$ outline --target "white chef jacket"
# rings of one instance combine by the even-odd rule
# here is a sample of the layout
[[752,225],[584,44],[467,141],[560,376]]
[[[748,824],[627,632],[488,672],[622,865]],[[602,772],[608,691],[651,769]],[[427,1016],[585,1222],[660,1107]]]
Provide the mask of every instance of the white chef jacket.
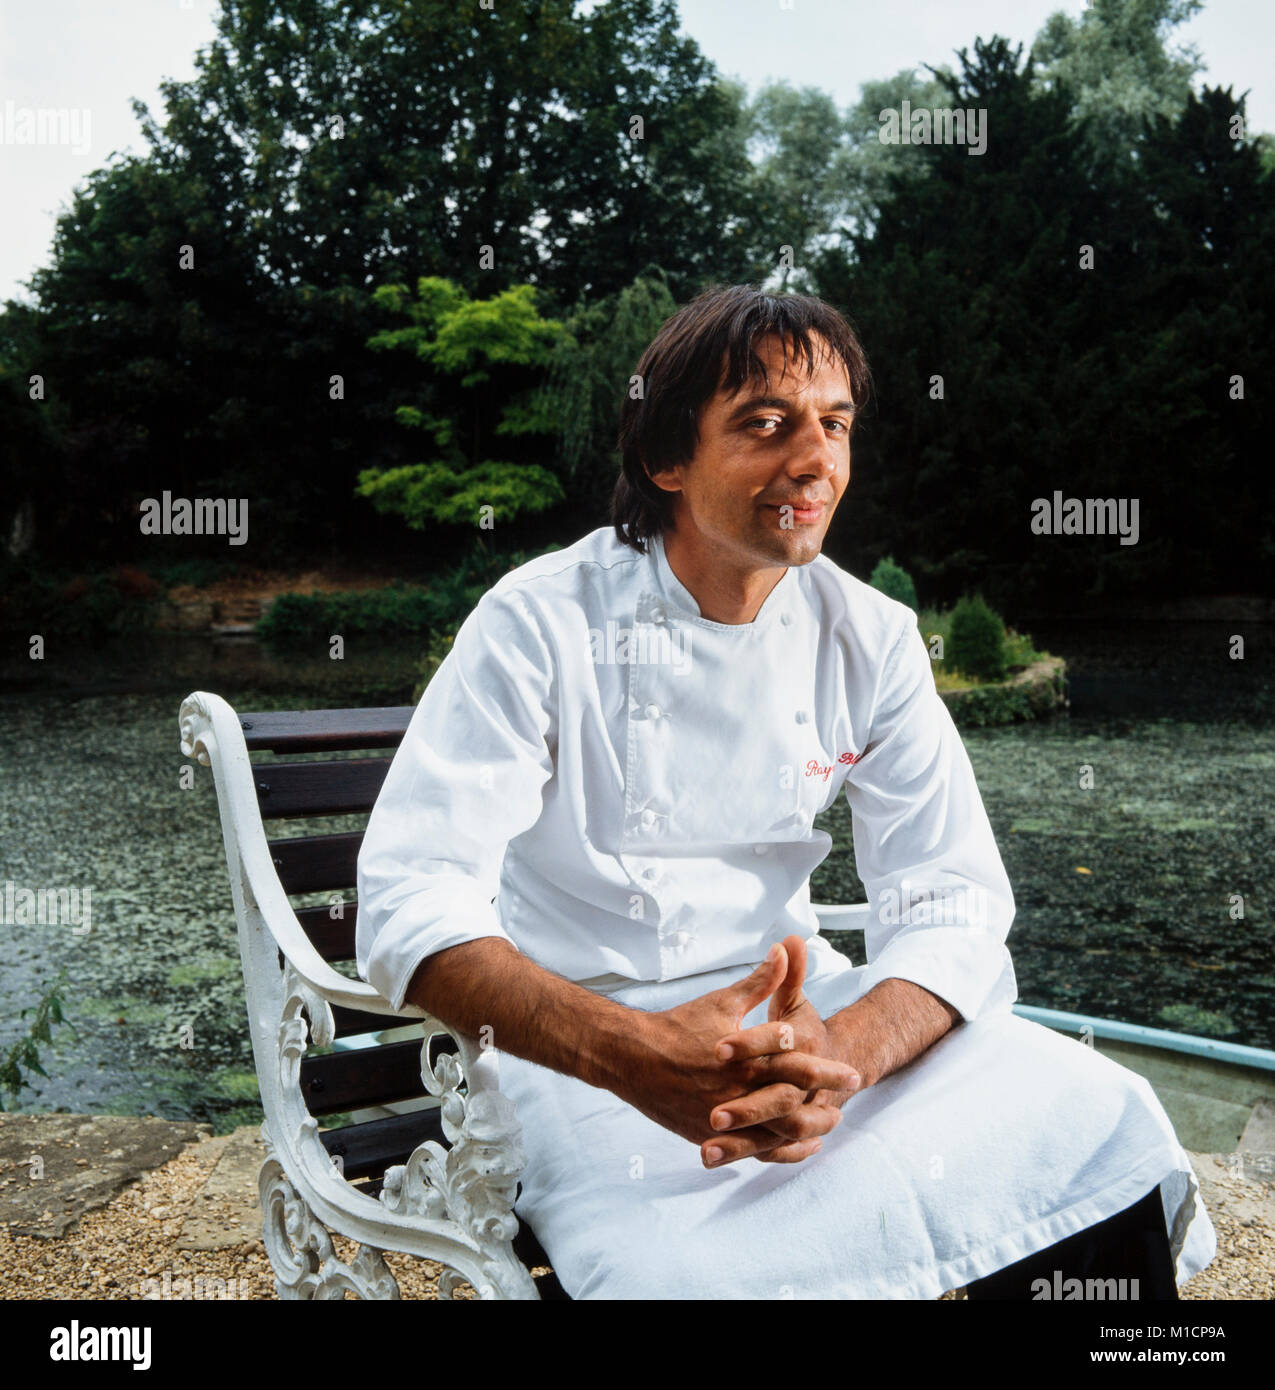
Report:
[[[705,620],[656,538],[642,555],[603,527],[502,577],[470,614],[415,710],[366,829],[358,863],[357,959],[360,973],[397,1006],[427,956],[477,937],[500,936],[546,968],[639,1009],[666,1009],[742,977],[789,933],[809,941],[806,993],[825,1018],[889,977],[911,980],[953,1004],[964,1021],[909,1066],[851,1098],[818,1155],[792,1166],[745,1161],[706,1171],[695,1147],[604,1091],[502,1052],[501,1087],[518,1108],[528,1160],[516,1211],[531,1223],[572,1297],[936,1297],[1122,1210],[1160,1183],[1181,1281],[1209,1263],[1216,1245],[1188,1160],[1148,1083],[1089,1049],[1009,1013],[1018,991],[1005,942],[1015,905],[966,753],[936,688],[914,613],[822,557],[786,571],[748,625]],[[832,843],[812,822],[844,790],[852,810],[856,864],[869,901],[865,967],[854,967],[819,936],[808,881]],[[744,1025],[766,1020],[763,1002]]]

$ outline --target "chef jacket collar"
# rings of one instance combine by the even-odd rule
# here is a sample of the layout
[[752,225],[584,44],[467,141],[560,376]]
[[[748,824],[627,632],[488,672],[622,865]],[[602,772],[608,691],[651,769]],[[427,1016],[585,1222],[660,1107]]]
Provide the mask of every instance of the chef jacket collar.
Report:
[[784,607],[795,590],[797,581],[792,577],[792,566],[788,566],[778,582],[767,596],[752,622],[745,624],[723,624],[704,618],[694,596],[676,576],[667,559],[662,535],[657,533],[650,540],[649,551],[656,588],[667,606],[693,618],[702,625],[724,631],[746,630],[755,631],[770,624]]

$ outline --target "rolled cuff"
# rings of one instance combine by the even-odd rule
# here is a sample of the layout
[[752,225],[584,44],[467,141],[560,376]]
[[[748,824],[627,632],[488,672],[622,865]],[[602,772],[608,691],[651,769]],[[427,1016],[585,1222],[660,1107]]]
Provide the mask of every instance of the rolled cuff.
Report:
[[484,898],[476,885],[455,885],[443,890],[433,889],[408,899],[385,923],[373,941],[366,962],[358,962],[361,975],[397,1009],[402,1008],[412,978],[423,961],[445,949],[486,937],[498,937],[519,949],[500,922],[492,902]]
[[927,989],[958,1010],[966,1022],[986,1013],[1011,1006],[1017,997],[1017,985],[1011,958],[1003,941],[986,929],[975,927],[929,926],[902,930],[893,937],[860,978],[863,994],[887,978],[901,978]]

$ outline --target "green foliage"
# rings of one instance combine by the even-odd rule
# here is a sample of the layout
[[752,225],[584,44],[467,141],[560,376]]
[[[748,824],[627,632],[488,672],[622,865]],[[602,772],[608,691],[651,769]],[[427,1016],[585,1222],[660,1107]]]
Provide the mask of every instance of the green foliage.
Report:
[[[951,654],[953,608],[941,609],[926,609],[918,612],[918,627],[928,649],[942,651],[942,660],[935,662],[936,682],[942,692],[979,681],[978,677],[963,672],[958,678]],[[1030,635],[1007,627],[1004,639],[1004,650],[1007,674],[1024,669],[1051,655],[1046,651],[1036,648]],[[936,637],[940,639],[942,645],[936,648],[931,644]],[[948,679],[944,678],[943,672],[948,672]]]
[[871,587],[904,604],[915,611],[919,607],[914,583],[910,575],[889,556],[885,556],[877,564],[873,570],[869,580]]
[[754,218],[757,226],[767,228],[773,246],[787,245],[793,247],[794,270],[784,267],[780,274],[781,289],[803,290],[808,286],[805,264],[809,252],[846,211],[846,181],[839,155],[843,125],[834,100],[828,93],[812,87],[796,89],[786,82],[771,82],[761,89],[748,111],[750,126],[750,150],[754,159]]
[[952,612],[949,641],[945,657],[959,670],[984,681],[994,682],[1004,679],[1007,668],[1004,622],[981,596],[961,598]]
[[[1255,296],[1251,286],[1275,284],[1275,181],[1263,176],[1261,143],[1243,135],[1242,106],[1230,93],[1206,89],[1139,127],[1134,161],[1098,160],[1075,124],[1086,100],[1102,101],[1097,63],[1081,89],[1058,78],[1044,81],[1003,38],[962,49],[956,74],[938,74],[944,106],[986,110],[986,153],[972,158],[961,145],[912,145],[903,152],[924,174],[888,178],[875,227],[817,257],[814,289],[853,317],[873,362],[879,413],[856,439],[855,523],[889,552],[915,557],[916,584],[936,601],[952,601],[975,583],[993,604],[1073,609],[1109,594],[1159,596],[1192,591],[1264,591],[1275,559],[1275,472],[1256,465],[1275,426],[1275,399],[1250,385],[1275,372],[1275,327],[1270,296]],[[1030,504],[1060,486],[1068,497],[1142,498],[1142,541],[1125,547],[1109,536],[1039,536],[1029,530]],[[1192,461],[1189,469],[1166,469],[1166,452]],[[1079,268],[1082,246],[1094,247],[1094,269]],[[1233,397],[1232,374],[1243,370],[1244,401]],[[1235,545],[1235,517],[1246,517],[1244,544]],[[1099,236],[1098,226],[1121,227],[1119,237]],[[1142,14],[1168,10],[1148,0]]]
[[[413,300],[402,286],[385,286],[373,296],[384,308],[412,319],[410,326],[384,330],[368,340],[373,350],[406,349],[432,368],[424,382],[425,407],[403,405],[395,412],[400,423],[428,432],[442,457],[433,461],[362,470],[356,491],[381,513],[402,516],[410,528],[423,531],[429,523],[460,525],[501,522],[546,511],[565,499],[556,474],[539,464],[476,460],[484,440],[493,435],[510,436],[551,432],[555,422],[538,387],[563,328],[557,321],[542,319],[536,310],[534,287],[522,284],[484,301],[471,301],[462,288],[442,277],[421,277]],[[503,405],[493,411],[493,374],[501,368]],[[514,389],[532,373],[537,381]],[[459,385],[442,379],[462,373]],[[523,370],[511,378],[509,368]]]
[[[326,640],[333,633],[385,636],[453,634],[481,597],[503,574],[535,557],[522,551],[500,556],[477,544],[453,569],[432,579],[426,587],[397,580],[383,588],[365,591],[278,595],[259,621],[255,630],[260,637],[277,645]],[[537,553],[547,553],[559,547],[552,545]]]
[[962,728],[988,727],[1049,717],[1064,707],[1066,695],[1065,667],[1060,661],[1055,669],[1029,681],[1002,683],[963,690],[943,691],[942,696],[955,722]]
[[388,470],[365,470],[359,474],[358,494],[370,499],[378,511],[403,517],[410,529],[424,530],[430,522],[470,526],[479,521],[484,507],[490,507],[493,522],[508,521],[525,514],[542,512],[563,501],[564,491],[556,476],[538,465],[518,465],[488,461],[457,471],[448,463],[411,464]]
[[619,292],[595,301],[582,301],[566,319],[565,331],[556,345],[541,394],[543,409],[558,431],[561,462],[568,488],[586,516],[604,522],[620,464],[616,444],[621,406],[641,355],[663,322],[677,310],[665,273],[652,264]]
[[64,1004],[60,991],[66,986],[67,976],[63,969],[34,1005],[25,1007],[19,1013],[20,1020],[31,1013],[33,1017],[26,1033],[12,1044],[0,1062],[0,1110],[5,1109],[3,1097],[17,1098],[22,1088],[31,1088],[23,1071],[49,1076],[40,1061],[39,1044],[51,1044],[53,1025],[64,1025],[76,1032],[64,1015]]
[[1178,1004],[1161,1007],[1157,1016],[1170,1030],[1196,1036],[1219,1037],[1233,1036],[1239,1031],[1232,1017],[1219,1012],[1207,1010],[1193,1004]]
[[[602,525],[615,475],[614,424],[630,373],[659,321],[707,283],[771,283],[777,245],[794,247],[792,287],[812,290],[851,314],[873,360],[882,413],[856,440],[855,517],[886,551],[909,556],[926,598],[949,602],[975,582],[997,606],[1072,607],[1111,595],[1263,591],[1275,562],[1275,473],[1258,465],[1275,430],[1275,398],[1257,385],[1275,376],[1275,183],[1275,142],[1243,131],[1244,102],[1222,88],[1192,91],[1199,58],[1171,40],[1199,0],[1097,0],[1076,18],[1051,17],[1027,60],[1003,39],[978,40],[953,63],[865,84],[861,100],[842,114],[823,92],[773,82],[755,96],[720,76],[681,29],[672,0],[612,0],[581,15],[574,0],[507,0],[477,25],[469,9],[423,0],[259,0],[223,4],[191,81],[163,83],[164,115],[136,106],[146,145],[85,177],[57,222],[51,261],[0,317],[0,529],[33,514],[37,554],[151,562],[135,521],[140,498],[215,492],[251,499],[254,538],[307,553],[382,549],[399,528],[376,506],[346,506],[362,469],[424,520],[462,516],[495,475],[463,476],[486,462],[555,474],[575,516]],[[1064,480],[1071,496],[1143,498],[1143,542],[1124,548],[1104,537],[1033,537],[1025,523],[1031,501]],[[881,144],[879,112],[903,101],[987,111],[988,147],[975,159],[962,146]],[[499,501],[530,546],[546,536],[553,489],[529,470]],[[32,402],[27,379],[38,369],[49,394]],[[455,480],[395,471],[443,465]],[[1080,246],[1095,245],[1095,270],[1078,270]],[[474,253],[487,236],[497,253],[490,268]]]
[[[946,106],[945,89],[933,78],[921,79],[911,68],[884,80],[863,83],[859,100],[845,114],[842,139],[829,163],[828,174],[832,185],[840,194],[843,205],[822,230],[826,233],[868,235],[876,227],[882,206],[892,198],[899,186],[926,177],[928,163],[913,157],[914,146],[882,144],[880,114],[883,109],[899,110],[905,98],[914,109]],[[815,253],[812,247],[805,257],[810,261]]]
[[1007,667],[1011,670],[1026,667],[1046,657],[1049,653],[1035,648],[1031,638],[1028,634],[1018,632],[1012,629],[1006,629],[1004,648]]
[[71,576],[31,571],[22,563],[8,560],[0,564],[0,632],[78,638],[138,634],[150,626],[154,605],[149,596],[139,592],[129,580],[137,571],[117,569],[86,575]]
[[[254,538],[299,552],[382,546],[389,525],[371,509],[346,506],[358,467],[391,468],[419,457],[393,415],[399,404],[418,407],[420,367],[439,372],[514,323],[518,302],[489,323],[491,297],[533,280],[551,308],[620,292],[638,267],[658,260],[680,299],[711,275],[739,281],[763,274],[774,252],[751,218],[743,90],[719,79],[666,0],[615,0],[581,15],[574,0],[506,0],[476,21],[474,8],[420,0],[256,0],[217,6],[214,32],[188,81],[164,82],[155,113],[137,102],[144,154],[120,157],[82,179],[56,225],[51,263],[32,277],[30,305],[10,304],[0,319],[0,471],[10,485],[0,503],[0,529],[29,500],[42,552],[143,560],[134,510],[142,497],[216,492],[251,499]],[[451,276],[466,296],[483,296],[437,345],[437,363],[367,348],[394,307],[392,294],[375,301],[371,287],[411,275]],[[476,358],[453,377],[474,380],[479,423],[504,419],[515,432],[545,425],[506,365]],[[468,460],[521,456],[464,438]],[[48,385],[44,402],[28,399],[28,375],[38,370]],[[475,252],[489,238],[497,255],[487,268]],[[644,131],[630,133],[628,113],[642,113]]]
[[256,625],[256,632],[262,639],[278,644],[320,638],[325,640],[331,633],[375,635],[392,635],[398,633],[428,632],[435,621],[436,605],[429,590],[397,581],[377,590],[301,594],[286,593],[277,596]]
[[1203,0],[1098,0],[1075,19],[1058,10],[1049,17],[1032,47],[1036,79],[1042,89],[1065,88],[1073,95],[1071,122],[1096,160],[1130,167],[1149,121],[1159,115],[1175,121],[1191,96],[1192,82],[1205,65],[1193,45],[1169,48],[1169,33],[1203,9]]

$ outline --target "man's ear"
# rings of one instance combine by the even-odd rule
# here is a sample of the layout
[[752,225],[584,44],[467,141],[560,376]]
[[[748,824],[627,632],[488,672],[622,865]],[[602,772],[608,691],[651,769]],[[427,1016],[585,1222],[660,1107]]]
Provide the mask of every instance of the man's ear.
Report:
[[668,493],[677,493],[683,491],[680,466],[662,468],[653,473],[643,460],[643,467],[644,471],[654,487]]

